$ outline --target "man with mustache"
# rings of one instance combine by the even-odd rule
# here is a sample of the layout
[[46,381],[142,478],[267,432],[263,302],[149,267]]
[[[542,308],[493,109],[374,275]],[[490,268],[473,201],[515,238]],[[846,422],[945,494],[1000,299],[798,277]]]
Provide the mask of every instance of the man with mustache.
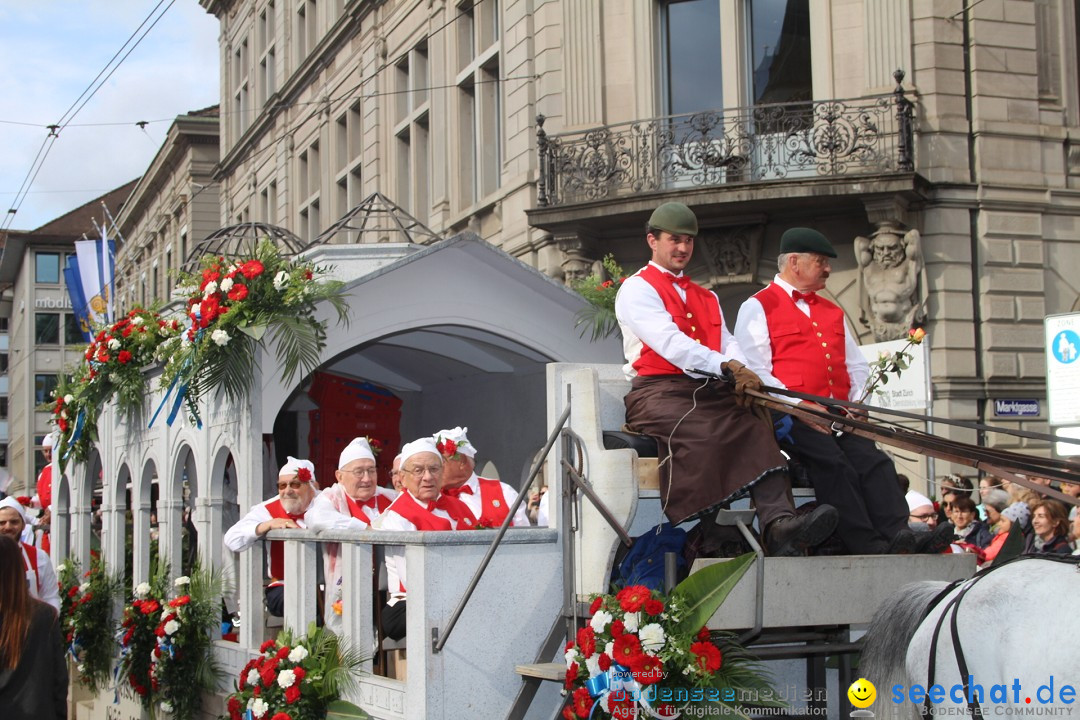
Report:
[[[747,488],[755,505],[766,551],[773,555],[798,555],[825,540],[836,526],[836,511],[825,504],[797,518],[789,494],[786,460],[776,445],[771,426],[754,416],[746,406],[745,389],[761,387],[761,381],[744,365],[742,351],[725,324],[717,295],[692,282],[684,271],[690,262],[699,228],[695,214],[683,203],[669,202],[655,209],[647,223],[647,241],[653,257],[648,265],[622,284],[614,304],[628,363],[623,368],[632,385],[625,399],[627,423],[636,431],[656,438],[659,448],[662,509],[674,524],[702,515],[740,496]],[[698,370],[717,375],[730,374],[735,383],[707,379]]]
[[[302,529],[307,527],[305,515],[318,493],[315,483],[314,465],[309,461],[288,456],[286,464],[279,470],[276,496],[253,507],[249,512],[227,531],[224,537],[224,545],[233,552],[240,552],[250,547],[271,530],[284,529]],[[271,541],[267,559],[269,582],[265,590],[266,607],[270,614],[277,617],[284,617],[284,550],[282,541]]]
[[[807,228],[790,228],[781,235],[778,273],[771,284],[744,302],[737,318],[735,336],[745,355],[747,364],[766,385],[846,401],[859,401],[871,373],[842,309],[817,293],[825,288],[837,252],[821,232]],[[790,436],[796,458],[806,467],[818,501],[830,504],[839,511],[838,536],[851,554],[939,552],[948,546],[952,528],[925,534],[918,540],[907,525],[908,509],[891,459],[871,441],[851,433],[832,433],[829,422],[809,423],[795,418]],[[803,400],[800,405],[823,409],[821,405]]]
[[[424,437],[404,445],[401,452],[401,467],[405,489],[383,514],[381,529],[385,531],[432,531],[467,530],[476,528],[476,519],[466,505],[458,499],[441,493],[443,481],[443,459],[432,437]],[[390,596],[381,616],[382,629],[385,635],[396,641],[406,636],[406,586],[407,580],[404,548],[399,546],[395,548],[387,547],[386,563]]]

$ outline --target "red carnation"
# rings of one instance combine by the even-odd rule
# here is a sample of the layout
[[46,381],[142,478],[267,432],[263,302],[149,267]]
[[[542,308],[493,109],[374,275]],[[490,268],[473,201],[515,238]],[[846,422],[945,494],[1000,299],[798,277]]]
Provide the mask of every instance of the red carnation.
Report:
[[259,648],[261,653],[265,653],[268,650],[274,647],[277,643],[273,640],[266,640]]
[[312,270],[308,269],[304,271],[304,279],[308,280],[312,280],[313,276]]
[[441,440],[437,443],[437,448],[442,456],[449,458],[455,456],[457,453],[457,443],[449,439]]
[[564,685],[566,689],[570,689],[577,679],[579,672],[579,668],[578,663],[574,662],[568,667],[565,676]]
[[246,285],[237,282],[228,293],[228,298],[232,301],[240,301],[245,299],[248,294],[248,289]]
[[294,684],[285,690],[284,695],[285,699],[288,704],[292,704],[299,700],[301,695],[301,691],[298,684]]
[[263,668],[260,674],[262,684],[268,687],[272,686],[276,678],[276,669],[272,664]]
[[562,717],[563,715],[564,720],[577,720],[577,715],[573,711],[571,707],[568,706],[563,708]]
[[134,327],[130,326],[125,327],[121,332],[122,337],[126,338],[130,336],[133,331]]
[[626,612],[638,612],[647,600],[651,598],[651,591],[647,587],[640,585],[634,585],[622,589],[616,596],[620,603],[621,608]]
[[661,600],[650,598],[644,602],[644,608],[646,613],[651,616],[657,616],[664,612],[664,604]]
[[78,593],[78,587],[76,586],[72,586],[67,593],[69,598],[74,598]]
[[573,704],[574,712],[579,716],[583,718],[588,717],[593,701],[589,692],[585,687],[579,687],[573,694]]
[[577,635],[577,642],[581,652],[585,658],[589,658],[594,654],[596,647],[596,643],[595,632],[592,627],[587,626],[578,630]]
[[620,637],[625,633],[625,626],[622,620],[616,620],[612,622],[610,629],[613,639]]
[[690,650],[696,657],[696,663],[699,669],[703,672],[711,674],[720,668],[722,664],[722,655],[720,649],[710,642],[696,642],[691,645]]
[[601,653],[599,657],[598,662],[599,667],[602,672],[607,672],[610,668],[612,661],[610,657],[605,653]]
[[132,360],[132,354],[127,350],[120,350],[117,356],[117,360],[122,364],[126,364]]
[[287,645],[280,648],[275,655],[276,660],[283,660],[290,654],[291,648]]
[[631,666],[638,661],[639,657],[642,653],[640,642],[637,636],[632,634],[623,634],[615,639],[613,652],[615,661],[622,665]]
[[264,267],[260,260],[255,259],[244,263],[240,268],[240,271],[246,278],[251,279],[263,273]]
[[241,717],[240,713],[241,705],[239,699],[235,696],[231,696],[228,701],[227,708],[231,718],[237,720]]
[[270,720],[291,720],[291,716],[284,712],[277,712]]
[[708,628],[703,626],[699,631],[695,638],[699,641],[708,641],[710,638],[710,632]]
[[306,672],[303,667],[297,666],[293,668],[293,672],[298,685],[306,676]]
[[189,595],[184,595],[176,598],[172,600],[168,603],[171,608],[178,608],[182,606],[187,605],[191,599]]
[[305,483],[309,482],[312,478],[310,470],[302,467],[298,469],[296,476],[298,480]]
[[601,596],[597,596],[592,602],[590,606],[589,612],[593,615],[602,607],[603,598]]

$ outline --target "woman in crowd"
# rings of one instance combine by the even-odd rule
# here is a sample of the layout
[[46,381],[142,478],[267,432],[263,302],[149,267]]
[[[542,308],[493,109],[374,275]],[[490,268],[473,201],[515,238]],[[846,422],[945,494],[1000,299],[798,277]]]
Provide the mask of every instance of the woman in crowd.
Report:
[[1042,500],[1037,502],[1031,507],[1032,513],[1031,523],[1033,531],[1027,541],[1024,554],[1041,553],[1068,554],[1072,551],[1067,541],[1068,531],[1068,522],[1067,511],[1062,503],[1052,500]]
[[962,496],[953,499],[950,518],[955,528],[955,542],[966,543],[984,549],[989,545],[992,539],[992,535],[986,524],[977,519],[976,507],[974,502],[970,497]]
[[19,547],[10,537],[0,536],[0,707],[4,720],[66,720],[68,676],[61,633],[56,612],[52,607],[31,597]]
[[1027,505],[1021,502],[1017,502],[1010,505],[1002,510],[994,527],[995,535],[985,550],[983,567],[995,560],[1006,541],[1013,525],[1017,524],[1021,531],[1030,519],[1030,513]]

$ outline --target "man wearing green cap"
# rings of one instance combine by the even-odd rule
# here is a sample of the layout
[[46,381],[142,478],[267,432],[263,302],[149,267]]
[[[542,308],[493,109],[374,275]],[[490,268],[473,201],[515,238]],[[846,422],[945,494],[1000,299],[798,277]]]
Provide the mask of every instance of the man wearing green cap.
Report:
[[[838,257],[834,248],[820,232],[807,228],[791,228],[782,234],[778,262],[779,271],[771,284],[750,298],[741,306],[734,333],[748,364],[767,386],[847,401],[859,401],[870,371],[841,308],[819,295],[831,271],[830,259]],[[826,422],[816,425],[795,419],[790,434],[795,456],[807,469],[818,500],[835,506],[840,514],[837,534],[851,553],[941,552],[936,534],[917,540],[907,525],[908,509],[892,461],[869,440],[850,433],[833,435]]]
[[[796,517],[790,498],[785,459],[777,447],[770,427],[756,418],[743,404],[745,389],[760,387],[760,379],[744,366],[738,344],[726,327],[717,296],[693,282],[683,273],[691,258],[698,229],[697,217],[685,204],[672,202],[663,204],[652,213],[647,226],[647,240],[653,256],[649,264],[622,284],[616,300],[616,315],[621,328],[627,365],[623,368],[633,387],[625,399],[627,423],[635,430],[658,439],[662,504],[668,519],[676,523],[704,514],[737,496],[747,487],[754,501],[766,549],[772,555],[797,555],[827,538],[836,526],[836,511],[825,504],[803,517]],[[710,379],[695,369],[716,375],[728,374],[734,377],[734,384]]]

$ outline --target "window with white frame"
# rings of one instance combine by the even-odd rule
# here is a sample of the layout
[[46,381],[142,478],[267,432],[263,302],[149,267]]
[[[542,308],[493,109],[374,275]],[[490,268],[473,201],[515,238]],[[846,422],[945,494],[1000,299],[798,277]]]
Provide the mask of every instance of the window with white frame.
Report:
[[239,139],[250,123],[249,111],[248,44],[247,38],[244,38],[233,53],[233,115],[234,141]]
[[[395,65],[395,133],[396,201],[422,222],[427,222],[430,209],[429,130],[430,126],[429,77],[429,61],[428,46],[426,38],[400,58]],[[495,0],[484,0],[491,3]]]
[[471,0],[458,7],[461,15],[456,23],[459,71],[457,76],[460,162],[462,176],[460,186],[464,192],[462,202],[467,206],[478,202],[499,187],[502,148],[500,58],[501,50],[499,16],[499,4],[497,0]]
[[258,17],[257,45],[259,56],[259,66],[257,82],[257,96],[256,100],[259,107],[263,106],[276,91],[276,8],[274,0],[270,0],[261,10]]
[[320,146],[317,140],[299,155],[298,179],[299,219],[298,227],[300,236],[304,241],[311,242],[321,231],[320,203],[321,171]]

